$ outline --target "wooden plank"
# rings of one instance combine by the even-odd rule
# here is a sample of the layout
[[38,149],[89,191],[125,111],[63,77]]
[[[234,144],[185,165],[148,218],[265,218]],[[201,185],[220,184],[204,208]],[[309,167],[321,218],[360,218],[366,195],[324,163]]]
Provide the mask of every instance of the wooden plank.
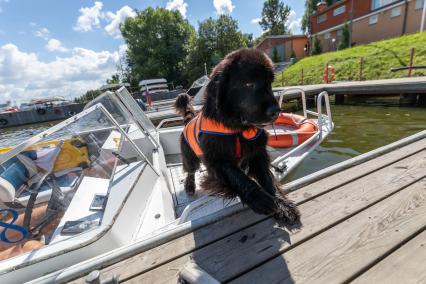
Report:
[[[134,256],[124,261],[115,264],[101,270],[102,275],[106,277],[115,274],[119,275],[121,279],[125,279],[141,274],[157,267],[162,264],[177,258],[194,250],[199,247],[215,241],[243,228],[251,222],[256,222],[266,219],[266,217],[255,214],[248,210],[240,215],[234,216],[232,220],[227,220],[219,221],[217,225],[209,226],[200,229],[196,232],[181,237],[176,240],[160,246],[154,249]],[[349,181],[372,172],[376,169],[393,163],[425,148],[426,140],[423,140],[404,147],[355,167],[348,169],[341,173],[333,175],[333,182],[328,183],[321,181],[316,182],[310,187],[305,187],[289,194],[290,198],[299,203],[306,199],[330,190],[331,187],[336,187]],[[194,239],[193,234],[199,236],[196,243]],[[77,281],[79,283],[85,283],[83,278]],[[216,228],[221,228],[218,233]]]
[[407,243],[363,274],[359,277],[355,279],[352,283],[356,284],[367,283],[385,283],[389,284],[412,283],[426,283],[426,231],[424,231]]
[[312,283],[341,283],[347,281],[351,276],[368,267],[406,239],[415,234],[426,227],[426,178],[403,190],[319,235],[314,238],[260,266],[237,279],[232,283],[246,283],[249,279],[251,283],[268,282],[273,281],[279,283],[287,282]]
[[[223,281],[255,266],[261,261],[274,257],[281,251],[312,237],[336,223],[341,221],[405,186],[425,176],[426,162],[426,150],[389,166],[370,176],[365,177],[359,181],[353,182],[301,205],[303,229],[290,232],[276,226],[274,219],[268,219],[203,248],[195,251],[190,255],[186,255],[134,279],[135,283],[139,281],[144,281],[155,283],[160,280],[166,282],[175,282],[180,267],[191,258],[199,266],[218,280]],[[193,233],[193,238],[197,240],[197,234]]]
[[[154,248],[146,252],[141,253],[125,260],[107,267],[101,270],[102,279],[115,275],[119,276],[120,281],[123,281],[130,277],[137,275],[155,268],[182,255],[189,253],[198,247],[203,247],[210,243],[225,237],[235,232],[262,220],[267,217],[255,213],[250,210],[244,210],[238,213],[238,219],[233,215],[227,217],[219,221],[208,226],[208,230],[202,228],[193,232],[198,236],[197,240],[193,238],[191,233],[177,239]],[[84,277],[71,282],[74,283],[85,283]]]

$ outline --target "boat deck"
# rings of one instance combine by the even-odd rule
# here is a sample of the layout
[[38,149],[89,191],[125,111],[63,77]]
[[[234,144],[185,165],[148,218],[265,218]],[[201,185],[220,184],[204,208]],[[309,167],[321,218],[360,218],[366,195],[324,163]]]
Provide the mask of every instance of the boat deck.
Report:
[[[297,203],[302,214],[301,225],[288,228],[276,222],[273,218],[256,214],[247,208],[243,208],[210,224],[148,250],[134,255],[100,270],[102,279],[115,275],[119,277],[120,283],[177,283],[179,272],[192,263],[199,268],[198,283],[204,283],[208,279],[220,282],[245,283],[339,283],[343,282],[366,283],[426,283],[426,130],[419,134],[324,170],[290,185],[294,190],[288,196]],[[84,283],[84,278],[79,278],[76,283]]]

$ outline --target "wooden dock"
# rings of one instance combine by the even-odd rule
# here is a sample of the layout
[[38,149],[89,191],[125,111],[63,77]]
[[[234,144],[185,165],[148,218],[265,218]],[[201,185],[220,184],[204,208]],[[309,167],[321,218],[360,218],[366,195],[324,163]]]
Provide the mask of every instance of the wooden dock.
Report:
[[[274,91],[279,91],[295,87],[303,89],[307,95],[315,95],[323,91],[327,91],[331,95],[381,95],[418,94],[426,94],[426,77],[412,77],[410,78],[384,79],[380,80],[356,81],[347,81],[328,84],[306,85],[299,86],[281,87],[274,88]],[[295,95],[298,95],[297,92],[289,92],[288,99]]]
[[[297,203],[302,214],[301,225],[288,228],[276,222],[273,218],[256,214],[246,208],[239,209],[204,226],[196,226],[192,231],[156,244],[147,250],[134,253],[102,264],[92,262],[92,269],[100,269],[101,280],[116,275],[122,283],[176,283],[182,269],[195,266],[199,273],[191,274],[194,269],[185,274],[199,283],[217,283],[221,282],[242,283],[407,283],[426,283],[426,130],[417,134],[323,170],[288,185],[289,197]],[[85,276],[81,276],[72,283],[84,283]]]
[[[278,87],[273,89],[274,93],[278,96],[279,92],[296,88],[304,90],[307,96],[317,95],[323,91],[327,91],[331,95],[401,95],[403,96],[422,95],[422,101],[421,105],[426,104],[426,77],[413,77],[411,78],[388,79],[382,80],[358,81],[331,83],[333,84],[304,85],[302,86]],[[160,107],[159,110],[147,113],[148,117],[157,125],[161,120],[177,116],[176,113],[172,107],[174,100],[169,100]],[[283,97],[288,100],[300,97],[300,91],[288,91]],[[169,108],[165,107],[169,103]],[[413,101],[409,99],[408,101]]]

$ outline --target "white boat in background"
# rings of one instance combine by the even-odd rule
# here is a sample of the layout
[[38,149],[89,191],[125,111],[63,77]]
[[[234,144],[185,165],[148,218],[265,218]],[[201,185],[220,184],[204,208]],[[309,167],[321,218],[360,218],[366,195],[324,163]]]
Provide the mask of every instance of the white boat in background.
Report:
[[[184,190],[179,137],[183,129],[182,125],[167,126],[167,122],[178,122],[181,118],[167,119],[155,127],[126,89],[122,88],[115,92],[107,92],[92,101],[84,111],[0,155],[0,216],[0,228],[4,234],[0,255],[0,283],[20,283],[41,277],[39,281],[62,282],[69,280],[72,274],[63,273],[69,269],[80,274],[91,260],[105,258],[111,251],[124,254],[130,246],[151,240],[153,244],[160,239],[170,237],[168,232],[206,218],[212,214],[239,203],[239,199],[231,201],[215,196],[210,196],[198,189],[193,197],[188,197]],[[333,129],[327,92],[319,94],[317,112],[307,110],[303,91],[301,90],[304,116],[315,116],[312,122],[318,125],[316,133],[303,143],[289,148],[268,148],[273,159],[272,166],[277,178],[282,179],[298,165]],[[322,102],[325,103],[327,114],[322,114]],[[197,179],[204,174],[202,169],[197,174]],[[278,129],[267,129],[271,134]],[[283,128],[277,131],[288,131]]]

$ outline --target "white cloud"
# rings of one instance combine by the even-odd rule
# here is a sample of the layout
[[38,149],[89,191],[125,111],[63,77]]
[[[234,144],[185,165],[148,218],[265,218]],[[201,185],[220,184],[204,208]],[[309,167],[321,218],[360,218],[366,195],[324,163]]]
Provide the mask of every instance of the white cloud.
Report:
[[291,32],[294,34],[298,34],[301,33],[301,27],[302,17],[297,17],[297,15],[295,11],[293,10],[291,10],[287,19],[286,24]]
[[63,46],[62,45],[61,41],[60,41],[56,39],[50,39],[45,47],[50,52],[58,51],[61,52],[66,52],[69,50]]
[[89,89],[94,89],[100,87],[105,81],[109,77],[116,72],[116,65],[119,60],[119,52],[102,51],[98,52],[91,50],[77,47],[72,49],[70,56],[66,57],[56,57],[56,59],[50,62],[45,62],[40,60],[35,53],[27,53],[20,50],[16,45],[10,43],[0,46],[0,90],[2,101],[10,99],[17,100],[27,100],[36,97],[42,97],[60,94],[68,97],[75,97],[83,94]]
[[261,20],[261,18],[255,18],[251,20],[251,23],[256,24],[258,24]]
[[121,36],[120,28],[120,24],[124,22],[127,17],[135,17],[136,13],[133,9],[126,5],[127,6],[124,6],[119,10],[115,13],[111,12],[107,12],[106,15],[107,19],[111,22],[109,24],[105,26],[105,30],[107,33],[115,38],[120,38]]
[[[4,3],[8,3],[10,1],[8,0],[0,0],[0,6],[3,2]],[[4,12],[3,11],[3,10],[1,6],[0,7],[0,13]]]
[[93,27],[99,27],[100,25],[100,21],[104,16],[103,12],[102,11],[103,3],[99,1],[96,1],[93,7],[83,7],[79,9],[80,15],[77,20],[77,21],[76,25],[72,28],[77,31],[86,32],[91,31]]
[[46,28],[43,27],[33,32],[34,36],[42,38],[45,40],[48,40],[50,35],[50,31]]
[[186,17],[186,12],[188,4],[183,1],[185,0],[169,0],[171,1],[167,2],[166,7],[167,10],[178,10],[185,19]]
[[216,13],[219,14],[231,14],[233,10],[236,7],[232,4],[232,0],[213,0],[213,4],[216,10]]

